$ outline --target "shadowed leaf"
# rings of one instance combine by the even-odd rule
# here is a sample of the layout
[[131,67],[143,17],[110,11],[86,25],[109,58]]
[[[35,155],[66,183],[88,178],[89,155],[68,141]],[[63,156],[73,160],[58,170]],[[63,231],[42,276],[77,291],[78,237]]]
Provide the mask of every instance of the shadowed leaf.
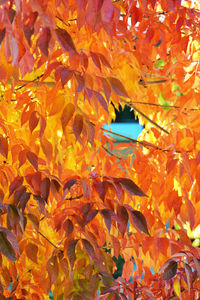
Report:
[[28,258],[32,260],[33,262],[37,264],[38,262],[37,260],[38,246],[32,243],[29,243],[26,245],[26,249],[25,250]]
[[127,191],[134,195],[140,196],[143,197],[148,197],[132,180],[125,178],[119,178],[115,180],[120,183]]
[[0,137],[0,152],[6,159],[8,155],[8,142],[6,138],[2,137]]
[[72,270],[73,268],[73,266],[76,258],[75,251],[76,245],[78,241],[79,240],[72,240],[68,242],[67,247],[67,254]]
[[36,170],[37,172],[38,170],[38,156],[34,153],[30,151],[28,151],[27,154],[27,158],[32,165]]
[[149,235],[150,236],[148,229],[146,220],[143,214],[139,211],[135,210],[131,210],[130,213],[133,221],[137,228],[143,232]]
[[76,52],[76,49],[72,39],[70,35],[65,29],[57,28],[55,31],[59,42],[62,47],[67,51],[69,52],[71,51]]
[[118,94],[120,96],[129,98],[129,97],[123,85],[119,79],[112,77],[108,77],[108,79],[112,87],[116,94]]
[[17,259],[16,256],[15,252],[11,244],[8,240],[6,234],[4,232],[0,231],[0,252],[6,256],[9,260],[14,261]]
[[45,200],[46,203],[49,195],[50,187],[50,179],[46,177],[46,178],[43,179],[40,186],[40,190],[42,198]]
[[63,224],[63,229],[65,230],[66,234],[66,236],[69,236],[73,231],[74,227],[72,221],[69,219],[67,219]]
[[63,132],[65,128],[72,117],[75,111],[75,107],[74,104],[70,103],[68,103],[65,107],[62,114],[61,119],[62,126],[63,130]]
[[43,52],[48,58],[48,48],[51,37],[51,32],[49,28],[48,27],[44,27],[46,28],[43,28],[39,36],[38,41],[38,45],[42,53]]
[[177,269],[177,262],[175,260],[171,260],[171,259],[169,260],[160,268],[159,273],[161,274],[161,278],[164,280],[168,280],[172,278],[176,275]]
[[74,119],[73,128],[74,133],[76,137],[76,140],[78,140],[78,138],[79,138],[83,128],[83,119],[82,115],[78,114],[77,114]]

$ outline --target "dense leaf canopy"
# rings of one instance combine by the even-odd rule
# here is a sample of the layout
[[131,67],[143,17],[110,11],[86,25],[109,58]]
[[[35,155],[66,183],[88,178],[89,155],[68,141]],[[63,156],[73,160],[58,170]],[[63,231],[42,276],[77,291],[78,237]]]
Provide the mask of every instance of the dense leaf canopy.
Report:
[[[200,224],[200,130],[200,79],[199,75],[200,45],[200,14],[198,1],[161,0],[1,0],[0,6],[0,219],[0,299],[49,299],[50,290],[55,299],[174,299],[196,299],[200,297],[200,252],[190,239],[189,232]],[[120,106],[131,106],[139,120],[145,127],[137,141],[129,138],[127,143],[115,144],[113,136],[106,135],[103,125],[115,119],[115,110]],[[122,155],[123,149],[128,149],[128,155]]]

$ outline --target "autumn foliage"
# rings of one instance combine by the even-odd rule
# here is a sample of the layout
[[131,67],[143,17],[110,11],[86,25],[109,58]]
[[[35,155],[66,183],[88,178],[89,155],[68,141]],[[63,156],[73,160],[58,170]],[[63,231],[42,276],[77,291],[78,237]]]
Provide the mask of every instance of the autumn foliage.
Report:
[[[0,299],[49,299],[50,291],[55,299],[196,299],[200,298],[200,252],[188,236],[188,230],[194,230],[200,223],[200,79],[199,75],[200,45],[200,11],[193,1],[169,0],[29,0],[1,0],[0,6]],[[132,107],[139,120],[145,127],[137,140],[129,139],[127,143],[116,144],[114,138],[102,126],[115,119],[115,110],[119,105]],[[122,155],[123,149],[128,149],[128,155]],[[119,259],[122,263],[119,271]]]

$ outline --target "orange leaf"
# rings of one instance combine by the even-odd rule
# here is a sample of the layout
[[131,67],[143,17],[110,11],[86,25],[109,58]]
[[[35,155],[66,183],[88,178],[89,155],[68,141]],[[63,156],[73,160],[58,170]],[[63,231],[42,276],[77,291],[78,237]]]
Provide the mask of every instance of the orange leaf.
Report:
[[116,94],[118,94],[120,96],[129,98],[129,97],[123,85],[119,79],[112,77],[108,77],[108,79],[112,87]]
[[74,119],[73,128],[73,130],[77,140],[78,140],[79,137],[82,131],[83,127],[83,119],[82,115],[78,114],[77,114]]
[[74,104],[70,103],[68,103],[65,107],[62,114],[61,119],[62,126],[63,130],[63,132],[65,128],[72,117],[75,111],[75,107]]
[[36,128],[39,121],[39,117],[38,119],[37,114],[38,114],[37,111],[33,111],[31,114],[29,121],[29,126],[31,133],[32,133],[35,128]]
[[8,143],[7,139],[1,136],[0,139],[0,152],[6,159],[8,155]]
[[131,276],[132,276],[133,270],[133,265],[132,261],[128,260],[130,261],[125,261],[124,266],[123,264],[123,268],[122,277],[127,281],[129,281]]
[[38,262],[37,260],[38,246],[32,243],[29,243],[26,245],[26,249],[25,250],[28,258],[32,260],[33,262],[37,264]]

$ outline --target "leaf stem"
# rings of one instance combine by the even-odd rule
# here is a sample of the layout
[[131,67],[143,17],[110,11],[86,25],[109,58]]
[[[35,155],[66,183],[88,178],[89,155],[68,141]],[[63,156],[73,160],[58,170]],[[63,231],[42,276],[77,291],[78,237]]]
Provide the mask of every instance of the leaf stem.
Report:
[[39,231],[38,230],[38,234],[39,234],[47,241],[55,248],[58,249],[58,247],[54,244],[45,236]]

